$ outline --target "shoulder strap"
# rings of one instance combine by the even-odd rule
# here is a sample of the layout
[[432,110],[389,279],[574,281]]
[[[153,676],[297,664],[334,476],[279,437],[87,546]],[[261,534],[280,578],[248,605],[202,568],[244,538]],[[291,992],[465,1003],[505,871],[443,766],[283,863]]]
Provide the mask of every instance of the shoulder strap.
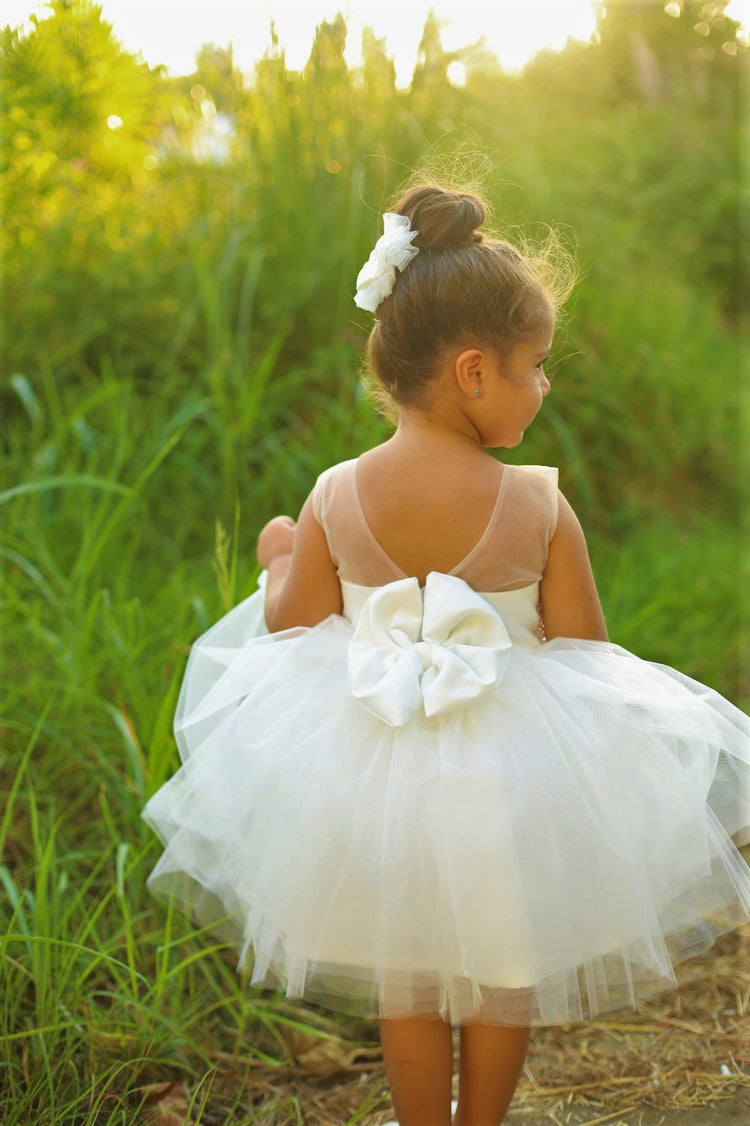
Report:
[[351,478],[356,464],[356,460],[349,460],[330,467],[320,474],[312,490],[312,501],[313,513],[318,523],[325,529],[328,516],[336,491],[344,481]]
[[539,493],[544,499],[545,505],[548,510],[549,519],[548,530],[548,543],[552,538],[556,528],[558,516],[558,488],[559,472],[557,467],[553,467],[538,465],[521,465],[513,468],[528,476],[538,488]]

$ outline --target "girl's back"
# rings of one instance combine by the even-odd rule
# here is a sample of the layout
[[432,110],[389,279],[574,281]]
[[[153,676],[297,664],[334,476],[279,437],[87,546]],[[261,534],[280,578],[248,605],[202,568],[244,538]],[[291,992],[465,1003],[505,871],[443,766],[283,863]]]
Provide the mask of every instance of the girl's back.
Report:
[[451,443],[410,442],[397,435],[393,440],[359,457],[356,473],[356,491],[367,523],[378,543],[404,574],[417,576],[423,582],[429,571],[452,572],[478,544],[494,515],[503,480],[503,467],[475,449],[462,445],[456,449]]
[[521,467],[489,462],[478,488],[471,489],[470,459],[459,458],[438,463],[413,464],[382,446],[353,461],[343,463],[322,474],[313,493],[313,513],[323,529],[340,580],[370,587],[413,576],[423,585],[431,571],[459,577],[475,590],[485,592],[509,590],[540,583],[557,519],[557,471],[543,467]]

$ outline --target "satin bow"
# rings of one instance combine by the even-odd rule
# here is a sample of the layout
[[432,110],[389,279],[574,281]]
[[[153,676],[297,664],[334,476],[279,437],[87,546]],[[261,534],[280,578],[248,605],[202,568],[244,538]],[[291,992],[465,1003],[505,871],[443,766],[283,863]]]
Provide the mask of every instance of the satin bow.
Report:
[[458,708],[490,691],[502,678],[511,647],[510,637],[498,612],[460,578],[435,572],[429,573],[423,593],[416,578],[395,581],[377,589],[365,602],[348,648],[350,691],[367,709],[393,727],[402,726],[423,706],[425,716],[433,716]]

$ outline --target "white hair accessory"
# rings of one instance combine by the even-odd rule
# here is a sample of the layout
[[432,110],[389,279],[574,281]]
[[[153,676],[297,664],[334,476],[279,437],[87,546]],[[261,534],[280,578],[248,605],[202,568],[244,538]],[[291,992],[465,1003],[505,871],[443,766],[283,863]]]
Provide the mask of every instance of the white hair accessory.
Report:
[[384,233],[378,240],[367,262],[361,269],[357,278],[357,290],[354,300],[358,307],[374,313],[381,302],[391,294],[396,278],[396,269],[402,271],[419,252],[419,248],[409,245],[419,232],[411,229],[408,217],[392,213],[384,213]]

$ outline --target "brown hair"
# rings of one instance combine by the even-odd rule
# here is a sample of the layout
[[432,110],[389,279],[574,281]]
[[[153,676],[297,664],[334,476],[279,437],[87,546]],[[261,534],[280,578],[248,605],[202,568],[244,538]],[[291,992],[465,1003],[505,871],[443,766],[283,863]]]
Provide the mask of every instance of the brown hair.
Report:
[[369,338],[368,363],[379,384],[375,394],[387,411],[388,402],[419,407],[427,404],[427,386],[437,372],[447,349],[464,343],[491,347],[501,359],[507,358],[518,342],[536,333],[547,318],[554,318],[575,281],[572,260],[553,235],[539,251],[522,253],[505,240],[487,237],[478,229],[488,216],[485,205],[477,196],[428,183],[409,188],[391,210],[409,218],[411,228],[418,232],[412,244],[421,251],[397,276],[392,293],[377,307],[377,320]]

